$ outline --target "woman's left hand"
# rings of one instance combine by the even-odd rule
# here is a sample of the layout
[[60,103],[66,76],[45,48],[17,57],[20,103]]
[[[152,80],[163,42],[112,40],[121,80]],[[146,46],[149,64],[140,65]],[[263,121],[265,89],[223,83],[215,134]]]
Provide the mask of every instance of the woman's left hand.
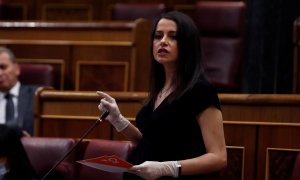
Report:
[[151,161],[147,161],[139,165],[136,165],[130,168],[129,171],[129,172],[137,175],[143,178],[148,180],[152,180],[157,179],[163,176],[170,176],[177,177],[178,172],[177,167],[177,162],[175,161],[167,161],[163,162]]

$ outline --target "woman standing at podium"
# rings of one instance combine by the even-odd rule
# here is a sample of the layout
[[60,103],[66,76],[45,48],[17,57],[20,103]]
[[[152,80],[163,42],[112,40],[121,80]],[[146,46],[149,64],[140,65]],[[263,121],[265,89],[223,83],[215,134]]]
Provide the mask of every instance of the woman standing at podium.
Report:
[[129,160],[134,165],[129,172],[124,174],[124,179],[171,179],[175,178],[184,179],[203,179],[202,175],[220,170],[226,165],[227,159],[222,116],[219,100],[215,89],[205,78],[201,65],[201,55],[200,38],[198,30],[193,21],[186,15],[176,11],[172,11],[161,16],[155,24],[151,38],[152,42],[151,51],[151,76],[149,96],[146,102],[136,116],[136,120],[137,128],[132,124],[121,114],[114,98],[103,92],[97,92],[101,99],[100,103],[98,107],[102,112],[108,110],[110,113],[106,119],[120,132],[137,145],[130,157]]

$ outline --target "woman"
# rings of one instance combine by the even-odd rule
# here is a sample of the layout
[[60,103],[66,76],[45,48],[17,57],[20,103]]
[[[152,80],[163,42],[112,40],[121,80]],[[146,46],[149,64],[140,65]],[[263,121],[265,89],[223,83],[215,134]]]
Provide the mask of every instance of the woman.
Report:
[[187,179],[202,179],[201,175],[222,169],[227,164],[227,158],[221,111],[219,101],[216,90],[205,79],[201,66],[201,50],[198,30],[194,23],[189,17],[182,13],[176,11],[172,11],[161,16],[155,24],[152,34],[151,59],[151,71],[150,92],[146,103],[138,113],[136,117],[137,128],[122,116],[114,99],[107,94],[99,91],[97,93],[102,98],[98,107],[102,111],[108,110],[111,114],[106,118],[119,132],[138,145],[128,160],[136,166],[131,167],[128,173],[124,174],[124,179],[170,179],[174,178]]

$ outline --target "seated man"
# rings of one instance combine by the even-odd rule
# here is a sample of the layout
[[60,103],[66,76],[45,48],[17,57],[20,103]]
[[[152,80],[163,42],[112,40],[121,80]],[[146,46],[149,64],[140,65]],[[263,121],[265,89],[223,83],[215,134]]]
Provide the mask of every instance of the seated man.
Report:
[[19,66],[15,60],[15,56],[10,49],[4,47],[0,47],[0,124],[5,124],[11,127],[18,127],[30,134],[33,134],[34,118],[33,106],[34,98],[34,94],[38,86],[25,86],[20,83],[18,78],[20,74],[20,70]]

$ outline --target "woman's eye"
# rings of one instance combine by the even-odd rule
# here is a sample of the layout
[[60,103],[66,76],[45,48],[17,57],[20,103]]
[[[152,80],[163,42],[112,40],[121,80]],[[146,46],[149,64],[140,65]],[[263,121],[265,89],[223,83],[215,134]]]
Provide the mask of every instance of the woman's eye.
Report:
[[178,39],[177,38],[177,35],[170,35],[169,37],[174,40]]
[[158,35],[158,34],[154,36],[154,39],[162,39],[163,36],[162,35]]
[[166,35],[166,39],[173,40],[177,40],[177,35],[172,33],[168,34],[161,34],[159,33],[154,35],[154,39],[158,40],[162,40]]

